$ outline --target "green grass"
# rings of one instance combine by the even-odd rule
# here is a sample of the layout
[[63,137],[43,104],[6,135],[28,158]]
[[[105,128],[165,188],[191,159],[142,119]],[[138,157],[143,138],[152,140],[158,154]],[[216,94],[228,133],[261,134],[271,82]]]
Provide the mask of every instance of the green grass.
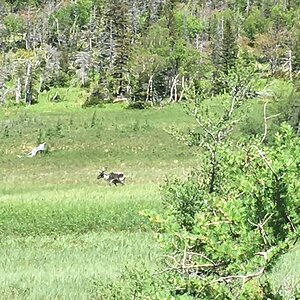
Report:
[[[0,111],[0,274],[0,299],[92,299],[97,293],[97,285],[102,281],[113,281],[123,272],[125,267],[143,264],[149,269],[155,269],[158,252],[153,236],[147,225],[147,220],[138,213],[145,209],[161,209],[159,186],[163,183],[165,176],[181,176],[198,161],[196,152],[176,142],[166,133],[165,129],[175,124],[182,127],[189,126],[190,118],[184,114],[181,106],[171,106],[164,109],[129,110],[117,105],[108,105],[103,108],[79,109],[82,101],[72,100],[80,98],[80,92],[75,89],[65,96],[71,97],[63,102],[55,104],[47,102],[47,95],[43,95],[39,104],[31,107],[12,108]],[[96,179],[99,169],[106,166],[111,170],[123,170],[127,177],[125,186],[111,187],[106,182]],[[19,157],[41,142],[46,142],[50,147],[50,152],[33,158]]]
[[40,237],[41,238],[23,237],[19,238],[9,237],[1,240],[0,245],[1,268],[0,273],[0,299],[92,299],[95,291],[94,282],[100,278],[104,281],[115,281],[117,275],[124,270],[127,265],[133,265],[138,261],[142,261],[151,269],[155,261],[157,250],[152,244],[152,237],[148,234],[137,232],[132,233],[124,232],[120,233],[103,232],[99,233],[78,234]]
[[59,188],[33,191],[20,191],[13,194],[3,194],[0,198],[0,213],[1,217],[0,224],[0,235],[4,236],[9,235],[33,236],[42,235],[76,233],[98,232],[103,230],[118,231],[128,231],[145,230],[145,222],[147,221],[140,217],[139,212],[145,208],[154,208],[159,206],[159,196],[157,188],[152,185],[148,185],[143,184],[138,186],[110,187],[105,186],[85,187],[81,185],[77,188],[74,187],[66,190],[59,190]]
[[271,275],[270,275],[273,282],[273,286],[274,290],[278,292],[284,299],[297,299],[293,298],[293,294],[298,288],[298,294],[300,291],[299,289],[300,285],[300,247],[299,242],[291,251],[283,256],[275,267]]
[[[173,125],[177,127],[186,128],[192,124],[192,119],[184,113],[181,106],[169,106],[162,109],[154,108],[143,110],[128,110],[120,105],[108,105],[102,108],[81,109],[85,95],[79,89],[57,90],[64,94],[66,101],[54,104],[47,101],[48,94],[41,95],[40,103],[31,107],[16,107],[0,110],[0,299],[96,299],[98,283],[102,281],[114,281],[129,266],[143,264],[150,270],[155,269],[158,250],[146,220],[138,213],[145,209],[162,210],[159,189],[166,176],[183,176],[190,168],[200,166],[201,160],[198,152],[177,142],[166,133],[165,129]],[[282,285],[287,296],[299,280],[299,248],[284,257],[272,275],[276,286]],[[106,166],[111,170],[124,171],[127,177],[125,186],[111,187],[106,182],[96,179],[99,169]],[[46,142],[50,147],[50,152],[33,158],[19,157],[41,142]]]

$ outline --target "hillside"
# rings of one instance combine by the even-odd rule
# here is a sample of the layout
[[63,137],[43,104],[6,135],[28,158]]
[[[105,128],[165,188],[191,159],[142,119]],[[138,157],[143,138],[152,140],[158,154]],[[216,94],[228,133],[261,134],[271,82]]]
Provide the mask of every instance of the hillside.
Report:
[[[204,1],[198,0],[110,0],[0,0],[0,234],[1,254],[0,299],[158,299],[299,299],[299,226],[300,76],[300,3],[296,0],[277,1],[273,0]],[[125,186],[110,186],[105,180],[96,178],[102,168],[126,173]],[[48,145],[48,152],[30,158],[25,155],[42,142]]]
[[[161,105],[170,102],[179,102],[186,99],[186,90],[194,85],[198,92],[205,90],[211,96],[245,89],[245,96],[253,97],[275,78],[294,82],[297,90],[300,66],[299,55],[299,5],[297,1],[181,1],[177,0],[127,1],[84,0],[70,1],[7,1],[1,0],[0,5],[1,54],[0,99],[1,105],[32,104],[39,101],[39,94],[55,87],[79,86],[86,92],[83,105],[98,105],[102,103],[125,99],[135,102],[144,102]],[[243,66],[234,82],[228,80],[231,70],[237,71],[237,65]],[[65,95],[58,94],[49,95],[48,100],[55,102],[64,101]],[[248,76],[254,76],[258,85],[246,86]],[[295,105],[289,102],[284,104],[287,109],[292,109]],[[299,121],[294,119],[294,125]],[[299,102],[296,107],[299,111]]]

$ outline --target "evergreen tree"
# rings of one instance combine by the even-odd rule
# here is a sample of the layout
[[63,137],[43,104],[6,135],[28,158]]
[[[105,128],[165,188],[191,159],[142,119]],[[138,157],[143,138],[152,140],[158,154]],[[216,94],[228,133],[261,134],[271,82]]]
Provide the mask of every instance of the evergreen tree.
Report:
[[129,55],[131,48],[131,31],[130,6],[128,1],[116,0],[106,1],[104,6],[105,8],[103,14],[103,29],[100,35],[100,46],[99,65],[100,71],[98,84],[91,95],[91,99],[88,99],[87,104],[96,104],[99,97],[98,102],[105,100],[110,100],[113,98],[126,94],[128,83],[128,70],[127,66]]
[[127,64],[131,46],[130,42],[130,28],[129,7],[128,2],[123,0],[113,0],[111,9],[112,8],[114,12],[119,12],[116,14],[114,14],[114,18],[112,18],[112,25],[115,32],[114,50],[114,54],[112,68],[112,76],[114,80],[114,96],[118,96],[126,93],[126,76],[128,73]]
[[227,18],[225,21],[224,28],[224,32],[222,42],[222,47],[220,55],[221,61],[221,65],[222,71],[226,74],[227,74],[229,69],[233,68],[235,66],[235,62],[237,58],[238,50],[236,39],[236,37],[232,29],[232,27],[231,23]]
[[213,74],[213,82],[214,80],[213,89],[213,93],[216,94],[224,92],[228,89],[226,82],[224,80],[224,75],[226,76],[228,74],[229,70],[235,67],[235,63],[237,58],[238,50],[236,39],[234,32],[233,33],[231,22],[227,18],[223,24],[223,19],[220,20],[221,24],[217,32],[217,34],[213,41],[212,58],[215,67],[215,71]]

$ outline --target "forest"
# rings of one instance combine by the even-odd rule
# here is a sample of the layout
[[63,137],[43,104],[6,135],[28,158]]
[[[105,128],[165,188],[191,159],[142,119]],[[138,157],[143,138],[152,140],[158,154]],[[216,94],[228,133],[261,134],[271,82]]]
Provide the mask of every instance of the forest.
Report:
[[[0,299],[75,299],[228,300],[277,300],[300,299],[299,231],[300,218],[300,0],[0,0],[0,266]],[[109,169],[126,174],[126,185],[111,187],[104,179],[110,177],[99,171]],[[44,154],[31,155],[37,145],[48,145]]]
[[[1,58],[0,86],[1,90],[0,105],[14,105],[20,103],[33,104],[38,102],[38,94],[55,87],[79,86],[90,92],[84,104],[88,106],[120,100],[128,100],[136,105],[180,102],[186,98],[185,91],[192,86],[200,93],[204,92],[212,96],[227,93],[244,93],[244,97],[254,97],[261,91],[262,87],[274,79],[293,83],[297,90],[300,67],[300,52],[299,4],[296,0],[274,1],[270,0],[208,1],[150,0],[119,1],[89,0],[67,1],[5,1],[0,2]],[[298,105],[287,100],[286,107],[290,110],[298,110]],[[50,101],[60,101],[61,95],[54,95]],[[248,78],[256,79],[256,84],[250,84]],[[293,123],[299,122],[298,117],[294,115]]]

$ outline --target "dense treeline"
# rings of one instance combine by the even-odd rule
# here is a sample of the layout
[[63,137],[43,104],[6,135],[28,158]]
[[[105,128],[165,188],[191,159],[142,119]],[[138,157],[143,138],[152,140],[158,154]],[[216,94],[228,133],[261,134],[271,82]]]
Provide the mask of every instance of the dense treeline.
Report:
[[[297,81],[300,71],[300,12],[299,1],[257,0],[224,1],[140,0],[128,1],[110,0],[45,1],[41,0],[15,1],[2,1],[0,3],[0,30],[1,68],[0,72],[1,102],[25,102],[30,104],[36,102],[39,93],[52,87],[78,85],[89,89],[90,95],[85,105],[97,104],[102,101],[125,97],[133,101],[148,101],[154,103],[163,101],[178,102],[185,98],[185,90],[192,85],[200,91],[207,90],[212,95],[228,92],[231,86],[227,78],[229,73],[240,63],[247,66],[252,66],[256,74],[265,79],[277,77],[286,80]],[[246,96],[254,96],[256,91],[247,91]],[[241,77],[238,85],[244,84]]]

